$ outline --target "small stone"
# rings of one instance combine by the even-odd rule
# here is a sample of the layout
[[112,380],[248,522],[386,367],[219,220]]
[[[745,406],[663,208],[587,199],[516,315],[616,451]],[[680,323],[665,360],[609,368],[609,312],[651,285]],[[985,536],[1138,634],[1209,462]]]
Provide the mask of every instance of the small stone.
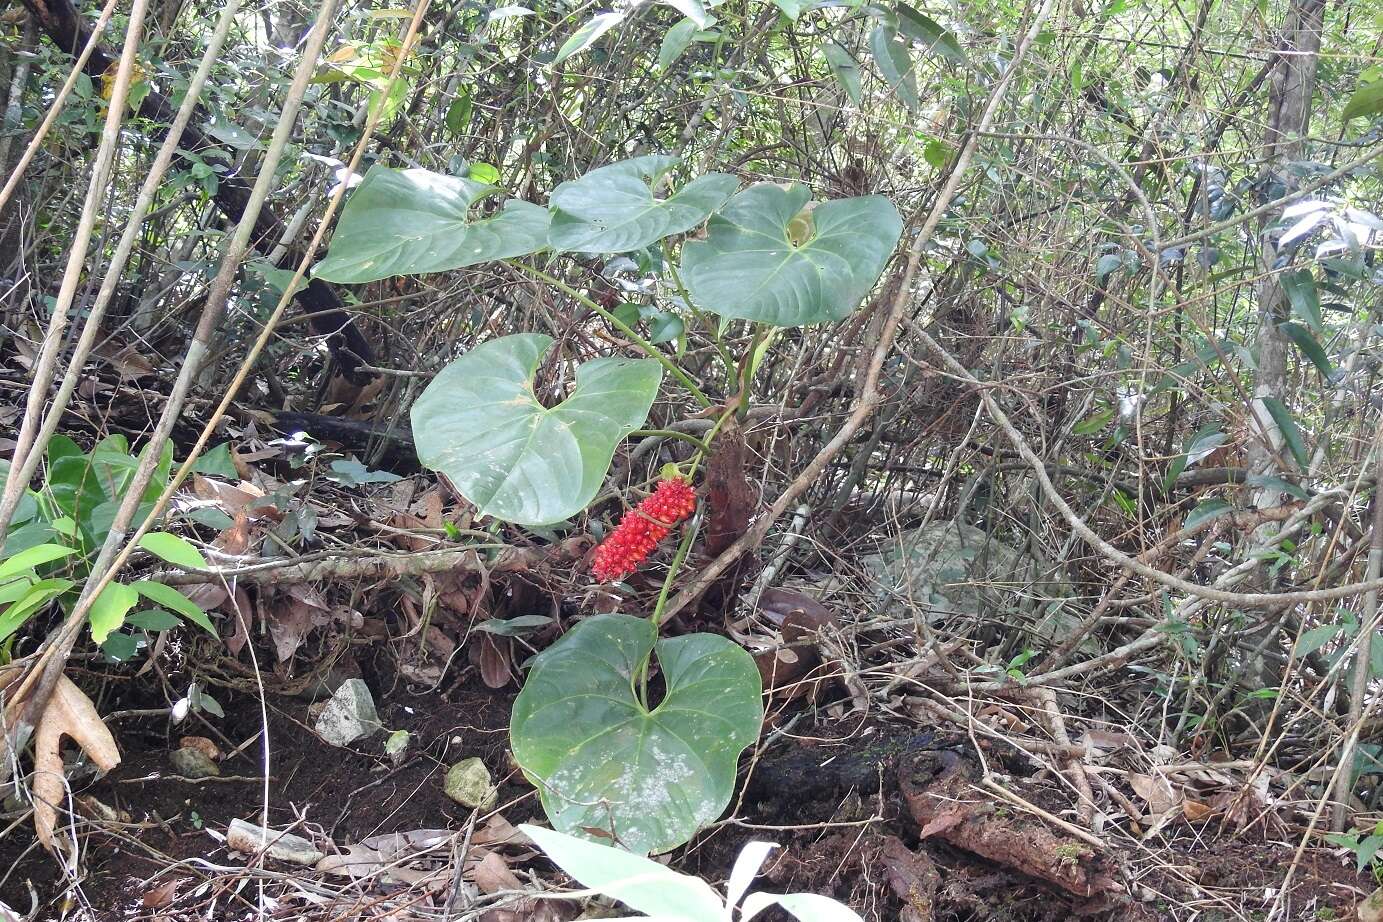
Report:
[[410,742],[411,737],[408,731],[400,729],[392,732],[387,739],[384,745],[384,751],[394,765],[399,765],[406,755]]
[[1383,888],[1379,888],[1356,907],[1357,918],[1362,922],[1380,922],[1383,918]]
[[233,850],[247,854],[255,854],[261,851],[268,857],[303,866],[314,866],[326,856],[308,840],[300,836],[279,832],[248,823],[236,817],[230,823],[226,836],[226,845]]
[[200,749],[191,747],[185,747],[172,751],[169,755],[169,760],[175,772],[184,778],[194,780],[208,777],[219,776],[221,772],[219,766]]
[[205,737],[197,736],[183,736],[180,740],[180,748],[188,748],[200,750],[210,759],[215,762],[221,761],[223,755],[215,742]]
[[370,691],[362,679],[352,678],[343,682],[336,692],[327,702],[316,719],[313,730],[326,742],[335,746],[344,747],[357,740],[371,735],[383,729]]
[[447,773],[444,785],[444,791],[448,797],[462,806],[474,809],[487,810],[494,808],[497,803],[497,789],[493,784],[488,770],[480,758],[472,757],[452,765]]

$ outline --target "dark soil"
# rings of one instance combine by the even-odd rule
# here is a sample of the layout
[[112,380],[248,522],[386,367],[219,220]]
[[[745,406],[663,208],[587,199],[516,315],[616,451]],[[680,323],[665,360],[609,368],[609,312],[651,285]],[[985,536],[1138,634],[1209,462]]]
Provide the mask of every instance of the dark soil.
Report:
[[[413,736],[406,761],[395,767],[382,753],[383,733],[343,750],[323,742],[308,729],[307,701],[271,696],[267,704],[270,747],[269,826],[280,831],[296,824],[342,845],[379,833],[460,826],[471,812],[444,796],[442,782],[448,764],[479,755],[501,785],[499,793],[506,817],[516,824],[530,819],[536,807],[531,789],[508,766],[506,729],[513,693],[490,691],[477,681],[442,696],[414,698],[401,690],[378,705],[381,720],[389,730],[405,729]],[[194,716],[167,737],[167,718],[124,720],[117,730],[124,760],[113,773],[73,793],[92,796],[129,817],[122,831],[97,830],[84,842],[85,874],[80,889],[95,919],[128,919],[139,906],[145,880],[175,861],[193,858],[231,867],[244,862],[210,832],[223,834],[233,817],[257,823],[264,797],[261,705],[253,696],[214,689],[227,717],[198,724]],[[0,899],[13,907],[28,907],[31,885],[42,897],[59,890],[57,862],[34,847],[22,827],[0,841],[0,868],[9,869]],[[242,752],[225,758],[220,778],[190,782],[173,773],[167,756],[182,734],[206,734],[227,753],[251,740]]]
[[[1205,903],[1204,919],[1252,919],[1266,889],[1277,887],[1291,858],[1291,846],[1240,841],[1226,835],[1176,841],[1175,872],[1160,868],[1140,874],[1134,849],[1119,857],[1127,881],[1145,885],[1139,900],[1084,901],[937,838],[920,841],[895,777],[899,762],[924,753],[966,753],[969,735],[804,712],[752,765],[732,822],[717,824],[672,858],[674,867],[722,883],[742,845],[757,838],[781,844],[764,868],[764,888],[827,894],[847,902],[870,920],[1055,922],[1078,917],[1138,922],[1173,917],[1171,906]],[[219,837],[234,817],[257,821],[264,797],[261,702],[256,695],[216,688],[226,718],[200,721],[195,715],[170,735],[165,717],[126,717],[116,723],[124,760],[117,770],[77,791],[121,812],[123,823],[91,825],[83,840],[84,876],[78,889],[63,885],[55,861],[34,847],[22,824],[0,840],[0,868],[8,868],[0,898],[14,908],[28,908],[32,891],[41,900],[36,919],[60,919],[63,896],[77,900],[78,918],[106,921],[159,917],[141,905],[151,877],[178,861],[196,859],[229,869],[244,865]],[[419,697],[393,681],[380,695],[380,715],[387,728],[408,730],[413,738],[407,759],[396,767],[382,754],[383,733],[346,751],[321,742],[309,729],[308,701],[269,694],[267,701],[270,770],[269,823],[343,846],[378,833],[461,827],[470,813],[441,792],[446,765],[478,755],[500,783],[501,812],[513,825],[542,816],[531,789],[509,765],[506,730],[514,689],[488,690],[471,669],[463,683]],[[1348,918],[1371,882],[1333,855],[1308,852],[1293,887],[1293,919]],[[167,756],[182,734],[208,735],[227,753],[220,778],[192,783],[173,774]],[[1061,792],[1044,787],[1020,752],[987,745],[986,758],[1021,783],[1025,794],[1058,814],[1063,805]],[[103,712],[142,705],[127,694],[106,697]],[[213,866],[188,866],[190,876],[215,875]],[[764,914],[765,922],[788,918]]]

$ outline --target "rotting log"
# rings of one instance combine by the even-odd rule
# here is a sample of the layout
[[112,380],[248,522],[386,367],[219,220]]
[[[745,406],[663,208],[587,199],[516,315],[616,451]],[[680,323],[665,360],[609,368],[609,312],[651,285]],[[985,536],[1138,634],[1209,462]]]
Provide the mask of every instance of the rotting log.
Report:
[[1122,897],[1126,892],[1118,880],[1117,869],[1110,856],[1080,840],[1050,828],[1030,816],[1016,812],[1006,804],[995,803],[991,795],[973,781],[979,767],[963,755],[946,749],[918,753],[900,767],[898,781],[903,798],[923,840],[934,838],[1083,899],[1102,902]]

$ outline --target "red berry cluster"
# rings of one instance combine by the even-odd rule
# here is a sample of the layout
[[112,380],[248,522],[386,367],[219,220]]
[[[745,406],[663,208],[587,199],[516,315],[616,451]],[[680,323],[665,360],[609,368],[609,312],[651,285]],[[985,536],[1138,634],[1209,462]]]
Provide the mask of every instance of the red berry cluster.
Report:
[[592,566],[593,575],[597,580],[606,581],[619,579],[633,572],[677,523],[689,517],[695,510],[696,501],[694,489],[683,478],[671,477],[660,481],[654,492],[623,517],[619,525],[596,549]]

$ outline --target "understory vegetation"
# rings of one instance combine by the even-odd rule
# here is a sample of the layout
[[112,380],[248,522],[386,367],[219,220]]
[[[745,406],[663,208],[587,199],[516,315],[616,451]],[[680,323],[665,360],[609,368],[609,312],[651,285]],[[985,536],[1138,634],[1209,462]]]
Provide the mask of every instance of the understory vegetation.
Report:
[[9,0],[0,24],[0,919],[560,920],[644,915],[677,920],[1383,920],[1383,502],[1383,175],[1383,9],[1359,0],[1049,0],[979,3],[756,0],[556,3],[129,0]]

